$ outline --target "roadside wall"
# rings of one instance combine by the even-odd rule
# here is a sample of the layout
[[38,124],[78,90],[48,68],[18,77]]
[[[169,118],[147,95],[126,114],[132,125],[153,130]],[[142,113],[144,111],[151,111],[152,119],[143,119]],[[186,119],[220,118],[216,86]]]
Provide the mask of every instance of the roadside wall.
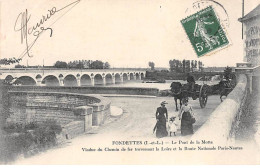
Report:
[[229,142],[233,140],[234,138],[234,134],[233,132],[238,125],[241,112],[247,96],[248,91],[247,90],[247,80],[246,75],[242,74],[241,73],[238,77],[236,86],[233,90],[228,96],[215,110],[210,117],[192,137],[192,139],[203,140],[210,140],[214,142],[215,143],[224,144]]
[[9,110],[9,114],[6,125],[16,123],[23,125],[34,123],[43,123],[49,120],[54,120],[62,126],[64,135],[68,138],[71,138],[88,130],[93,126],[98,126],[104,123],[104,121],[110,114],[110,101],[103,97],[95,95],[88,95],[71,93],[51,92],[44,92],[10,91],[8,94]]

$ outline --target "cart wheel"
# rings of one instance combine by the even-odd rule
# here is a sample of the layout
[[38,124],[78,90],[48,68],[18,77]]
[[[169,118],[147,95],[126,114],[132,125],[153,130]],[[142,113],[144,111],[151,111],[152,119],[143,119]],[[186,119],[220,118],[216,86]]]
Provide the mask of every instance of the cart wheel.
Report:
[[208,86],[205,84],[201,86],[199,94],[199,100],[201,108],[204,108],[206,106],[208,97],[208,92],[207,94]]

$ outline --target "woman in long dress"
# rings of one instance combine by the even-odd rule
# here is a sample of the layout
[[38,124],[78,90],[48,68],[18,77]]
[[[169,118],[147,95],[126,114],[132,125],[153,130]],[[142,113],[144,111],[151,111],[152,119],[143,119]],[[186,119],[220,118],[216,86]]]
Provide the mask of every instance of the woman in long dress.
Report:
[[188,104],[188,100],[184,100],[184,106],[182,106],[179,116],[179,117],[181,121],[181,135],[184,135],[182,136],[193,134],[193,128],[192,117],[193,119],[192,107]]
[[165,106],[165,104],[167,104],[164,100],[161,104],[161,106],[157,108],[156,115],[157,122],[155,127],[154,130],[156,129],[156,137],[159,138],[167,136],[168,134],[166,127],[166,123],[168,119],[168,114],[167,110]]

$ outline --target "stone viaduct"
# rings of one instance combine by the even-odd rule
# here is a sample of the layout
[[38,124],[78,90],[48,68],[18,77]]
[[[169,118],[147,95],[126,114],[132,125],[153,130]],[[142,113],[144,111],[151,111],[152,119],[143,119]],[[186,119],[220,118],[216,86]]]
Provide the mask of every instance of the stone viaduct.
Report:
[[32,68],[28,69],[24,68],[16,68],[14,69],[0,69],[0,78],[7,82],[19,84],[24,85],[50,86],[86,86],[105,85],[121,83],[128,81],[135,80],[141,80],[145,77],[146,73],[146,69],[122,69],[124,68],[118,69],[62,69]]

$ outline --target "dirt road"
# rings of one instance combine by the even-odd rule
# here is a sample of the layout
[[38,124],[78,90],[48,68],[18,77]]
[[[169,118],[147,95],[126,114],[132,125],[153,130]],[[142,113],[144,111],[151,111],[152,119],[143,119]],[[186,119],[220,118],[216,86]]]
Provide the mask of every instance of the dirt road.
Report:
[[[102,127],[94,127],[92,130],[85,134],[77,137],[69,141],[65,144],[57,148],[49,150],[48,151],[29,158],[21,158],[14,164],[98,164],[100,157],[103,158],[101,164],[115,164],[125,162],[130,162],[135,159],[140,161],[142,164],[146,159],[138,160],[139,153],[135,156],[131,152],[131,158],[126,157],[126,155],[121,155],[117,152],[102,152],[98,153],[93,151],[84,152],[82,148],[90,149],[97,149],[102,147],[103,151],[106,147],[116,149],[116,148],[120,149],[122,146],[113,145],[113,141],[142,141],[147,139],[156,141],[158,140],[152,132],[155,122],[155,112],[161,101],[167,101],[168,103],[166,106],[168,110],[169,117],[178,115],[178,113],[175,109],[174,101],[172,97],[156,97],[152,98],[124,97],[110,97],[113,106],[121,107],[124,111],[123,115],[118,118],[110,118]],[[193,108],[197,122],[194,125],[194,131],[196,131],[208,118],[214,110],[220,103],[219,96],[210,96],[208,99],[208,103],[204,109],[200,108],[198,100],[190,100],[190,104],[194,107]],[[176,140],[181,138],[179,130],[176,137],[166,137],[159,140]]]

